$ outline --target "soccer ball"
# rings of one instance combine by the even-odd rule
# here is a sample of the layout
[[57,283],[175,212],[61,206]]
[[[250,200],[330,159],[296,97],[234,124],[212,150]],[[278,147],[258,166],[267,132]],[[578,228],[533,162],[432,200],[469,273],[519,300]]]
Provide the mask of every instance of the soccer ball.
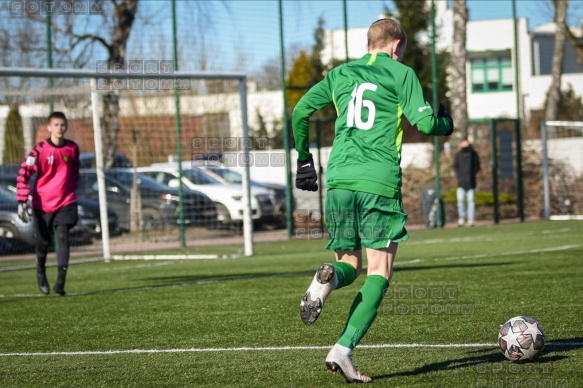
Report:
[[510,319],[501,326],[498,337],[498,344],[504,356],[509,360],[519,362],[531,361],[537,358],[544,348],[546,341],[545,333],[542,327],[536,320],[531,317],[525,316],[517,316]]

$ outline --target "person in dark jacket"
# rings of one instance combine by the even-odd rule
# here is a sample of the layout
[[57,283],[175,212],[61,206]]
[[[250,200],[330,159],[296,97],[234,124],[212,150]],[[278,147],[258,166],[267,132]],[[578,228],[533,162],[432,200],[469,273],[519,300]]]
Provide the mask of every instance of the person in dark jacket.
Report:
[[477,153],[465,137],[460,144],[460,150],[456,153],[454,161],[454,168],[457,178],[457,194],[458,216],[458,226],[463,226],[466,218],[466,213],[465,202],[467,198],[467,220],[469,227],[474,225],[475,200],[476,176],[480,169],[480,161]]

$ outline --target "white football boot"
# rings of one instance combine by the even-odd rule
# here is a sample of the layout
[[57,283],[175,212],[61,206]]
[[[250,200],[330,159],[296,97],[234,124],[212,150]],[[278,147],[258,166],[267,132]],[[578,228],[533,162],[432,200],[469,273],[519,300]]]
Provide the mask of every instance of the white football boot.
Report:
[[321,266],[316,273],[308,289],[302,299],[300,306],[300,314],[301,318],[305,324],[310,325],[316,321],[322,310],[324,303],[332,291],[336,288],[338,281],[335,270],[332,264],[327,263]]
[[330,371],[334,374],[340,373],[348,383],[368,383],[372,382],[372,378],[368,376],[361,374],[352,362],[352,354],[345,355],[340,352],[336,346],[334,346],[327,355],[326,360],[326,370]]

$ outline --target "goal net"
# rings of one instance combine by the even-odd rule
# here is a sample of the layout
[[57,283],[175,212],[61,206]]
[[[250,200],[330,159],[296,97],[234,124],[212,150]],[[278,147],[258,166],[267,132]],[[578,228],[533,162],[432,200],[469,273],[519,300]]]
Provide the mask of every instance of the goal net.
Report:
[[583,219],[583,121],[547,121],[541,123],[541,132],[543,152],[544,214],[545,219]]
[[[0,94],[0,152],[3,159],[0,176],[15,182],[18,166],[35,144],[49,137],[46,120],[51,111],[62,111],[68,117],[68,131],[65,137],[76,142],[81,150],[78,198],[79,223],[72,231],[72,254],[101,256],[107,259],[206,258],[253,254],[252,235],[254,213],[270,211],[269,195],[251,197],[248,168],[245,164],[251,148],[247,127],[246,78],[242,73],[203,73],[171,72],[160,63],[155,73],[150,69],[134,67],[121,72],[29,69],[0,69],[0,79],[4,85]],[[237,158],[244,178],[240,185],[228,185],[205,173],[200,160],[224,152],[226,146],[231,154],[242,156]],[[8,232],[6,224],[0,231],[13,244],[30,242],[20,224]],[[207,246],[204,256],[190,255],[185,248]],[[20,129],[10,127],[16,115],[22,124]],[[49,89],[49,76],[53,84]]]

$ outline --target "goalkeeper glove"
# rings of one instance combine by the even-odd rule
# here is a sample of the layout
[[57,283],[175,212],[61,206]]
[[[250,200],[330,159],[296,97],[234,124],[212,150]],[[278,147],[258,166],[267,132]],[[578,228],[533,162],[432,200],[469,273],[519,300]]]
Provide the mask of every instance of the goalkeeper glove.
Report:
[[440,104],[437,117],[440,118],[444,118],[448,121],[450,128],[450,130],[444,136],[448,136],[452,134],[454,130],[454,125],[453,120],[451,116],[445,109],[444,105],[440,103]]
[[317,177],[316,168],[315,170],[314,162],[311,156],[308,160],[304,161],[297,161],[296,187],[299,189],[307,191],[314,191],[314,192],[318,190]]
[[31,208],[30,208],[26,202],[19,202],[18,207],[18,215],[21,221],[25,223],[28,223],[33,213]]

